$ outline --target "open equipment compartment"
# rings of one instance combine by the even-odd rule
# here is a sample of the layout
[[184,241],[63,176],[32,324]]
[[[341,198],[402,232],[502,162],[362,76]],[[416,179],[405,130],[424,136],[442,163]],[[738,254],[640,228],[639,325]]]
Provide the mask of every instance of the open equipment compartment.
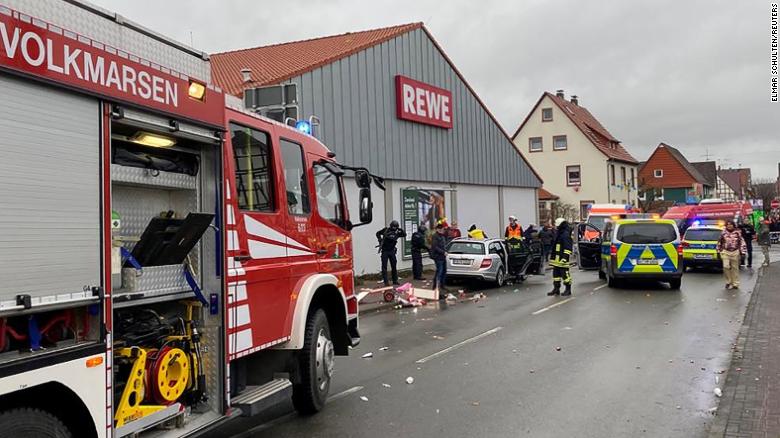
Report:
[[114,327],[113,357],[114,367],[114,423],[117,437],[139,434],[143,437],[177,437],[205,426],[221,418],[224,411],[224,368],[222,293],[222,253],[220,228],[221,137],[217,132],[125,108],[115,107],[112,112],[111,134],[112,262],[112,300]]

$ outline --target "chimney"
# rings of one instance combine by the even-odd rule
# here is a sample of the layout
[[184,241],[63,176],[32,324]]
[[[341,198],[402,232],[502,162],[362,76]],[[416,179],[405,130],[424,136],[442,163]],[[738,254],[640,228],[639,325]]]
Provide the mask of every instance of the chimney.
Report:
[[244,68],[240,70],[241,74],[242,74],[243,82],[247,83],[248,82],[252,82],[252,75],[251,77],[252,71],[248,68]]
[[556,91],[556,96],[562,99],[564,99],[564,90],[560,89]]
[[575,95],[571,95],[570,102],[575,105],[578,105],[578,96]]

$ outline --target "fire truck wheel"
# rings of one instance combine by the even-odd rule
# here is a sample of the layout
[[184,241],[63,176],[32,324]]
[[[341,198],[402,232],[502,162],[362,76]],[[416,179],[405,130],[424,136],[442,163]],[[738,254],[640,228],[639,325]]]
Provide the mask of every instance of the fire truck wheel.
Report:
[[310,314],[307,321],[303,348],[298,357],[301,376],[300,383],[293,386],[293,403],[296,410],[303,415],[309,415],[319,412],[324,406],[328,394],[333,373],[335,353],[326,313],[321,309],[317,309],[314,313]]
[[0,428],[3,432],[3,436],[28,437],[53,438],[72,438],[72,434],[58,418],[42,410],[27,408],[20,408],[6,411],[0,414]]

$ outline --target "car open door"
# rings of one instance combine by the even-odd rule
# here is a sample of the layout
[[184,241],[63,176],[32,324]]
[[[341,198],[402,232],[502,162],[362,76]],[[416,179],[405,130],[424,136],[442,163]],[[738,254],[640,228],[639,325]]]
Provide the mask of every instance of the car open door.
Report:
[[578,227],[578,264],[581,269],[598,269],[601,262],[601,253],[602,231],[597,228],[593,225],[588,223],[581,223]]

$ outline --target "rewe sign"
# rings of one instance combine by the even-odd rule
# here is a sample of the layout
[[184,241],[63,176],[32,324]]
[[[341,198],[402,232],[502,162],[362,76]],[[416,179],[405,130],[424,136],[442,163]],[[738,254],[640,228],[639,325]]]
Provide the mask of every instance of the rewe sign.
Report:
[[193,99],[188,96],[189,78],[164,67],[156,65],[141,58],[75,33],[0,6],[0,68],[13,70],[80,89],[113,100],[123,101],[215,125],[221,125],[224,106],[224,95],[208,86],[203,101]]
[[396,95],[397,117],[401,119],[440,127],[448,129],[452,128],[452,95],[450,91],[417,81],[401,75],[396,75]]

